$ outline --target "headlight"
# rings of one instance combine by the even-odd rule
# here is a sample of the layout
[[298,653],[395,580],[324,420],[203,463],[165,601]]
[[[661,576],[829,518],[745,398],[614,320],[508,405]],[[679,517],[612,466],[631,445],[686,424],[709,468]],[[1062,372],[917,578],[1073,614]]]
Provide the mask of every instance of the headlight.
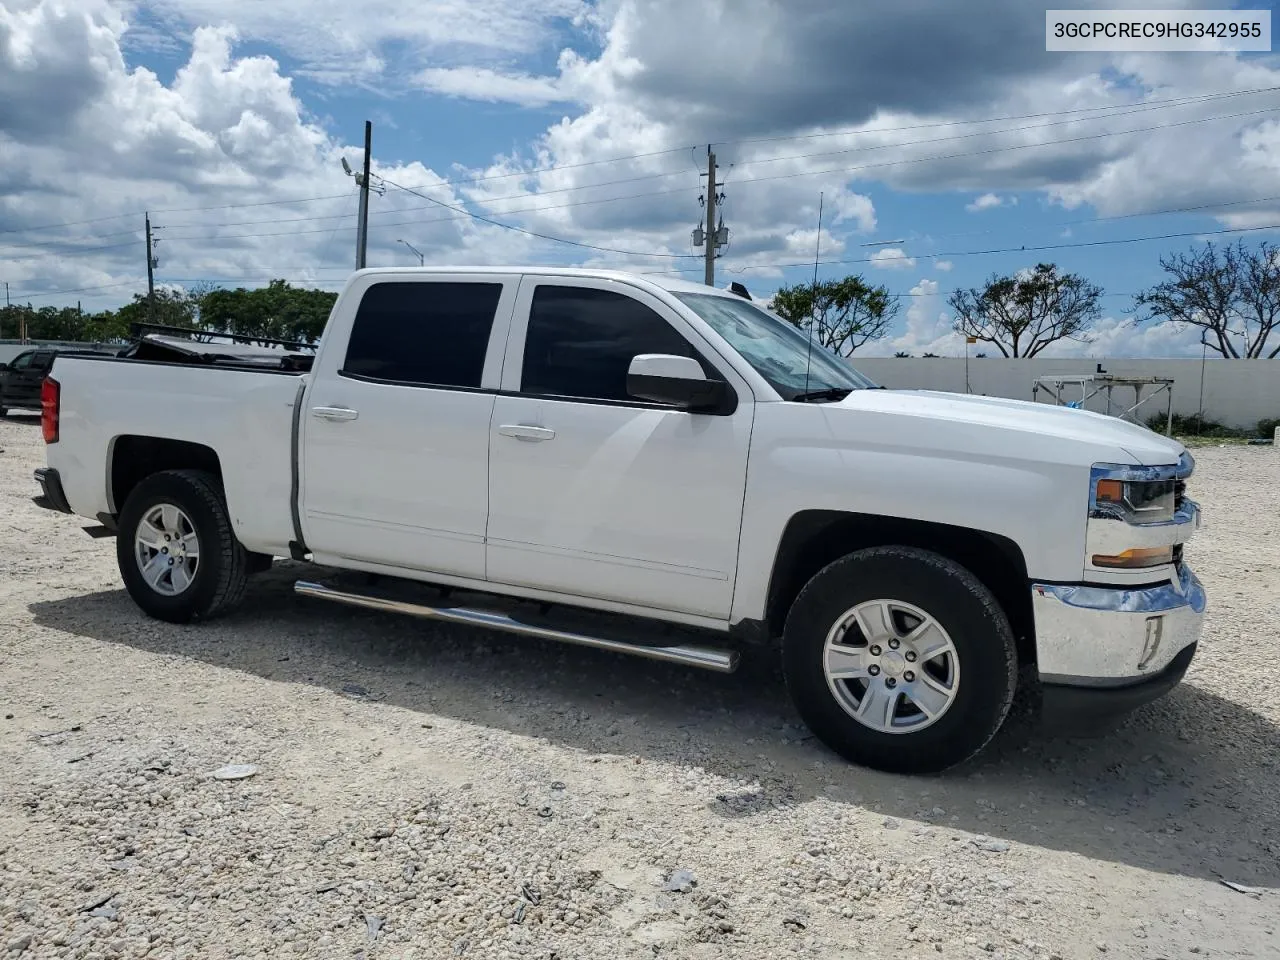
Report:
[[1092,513],[1096,516],[1110,516],[1131,524],[1140,525],[1171,522],[1175,517],[1175,480],[1128,481],[1117,479],[1098,478],[1095,484]]
[[1198,511],[1184,499],[1185,482],[1194,470],[1194,460],[1185,451],[1177,464],[1151,465],[1094,464],[1090,474],[1088,551],[1089,563],[1096,568],[1109,568],[1118,571],[1162,566],[1177,562],[1188,530],[1184,525],[1197,520]]

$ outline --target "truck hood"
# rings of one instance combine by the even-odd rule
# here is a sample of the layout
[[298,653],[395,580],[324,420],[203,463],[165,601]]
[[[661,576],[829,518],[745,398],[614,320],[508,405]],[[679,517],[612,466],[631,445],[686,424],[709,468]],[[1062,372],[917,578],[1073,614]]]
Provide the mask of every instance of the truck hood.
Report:
[[1135,464],[1155,465],[1176,463],[1185,449],[1180,443],[1137,424],[1094,412],[1029,401],[922,390],[858,389],[833,407],[887,415],[951,422],[960,425],[1029,434],[1039,438],[1054,438],[1096,448],[1105,448],[1128,455]]

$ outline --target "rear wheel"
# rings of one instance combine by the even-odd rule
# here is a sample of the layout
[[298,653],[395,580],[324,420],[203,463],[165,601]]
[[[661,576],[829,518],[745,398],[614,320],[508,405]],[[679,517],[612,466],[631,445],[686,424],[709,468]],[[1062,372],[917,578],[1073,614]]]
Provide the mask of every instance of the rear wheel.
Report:
[[966,569],[940,555],[914,548],[887,546],[857,551],[825,567],[805,586],[789,613],[784,632],[784,670],[791,695],[804,720],[823,742],[852,762],[882,770],[907,773],[933,773],[970,759],[990,741],[1008,713],[1018,678],[1015,642],[1007,617],[989,590]]
[[235,537],[217,477],[200,470],[177,470],[158,473],[146,478],[130,493],[119,518],[117,541],[117,561],[126,588],[136,603],[151,617],[177,623],[214,617],[232,608],[243,597],[248,571],[248,554]]

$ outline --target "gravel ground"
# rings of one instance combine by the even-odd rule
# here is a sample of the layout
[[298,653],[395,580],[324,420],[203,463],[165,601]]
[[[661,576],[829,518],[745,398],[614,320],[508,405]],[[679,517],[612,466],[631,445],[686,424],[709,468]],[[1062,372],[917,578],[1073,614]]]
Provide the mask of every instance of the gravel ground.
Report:
[[[1184,685],[1100,740],[1055,740],[1022,714],[977,763],[942,777],[906,779],[847,766],[806,735],[763,656],[730,678],[574,648],[446,628],[308,601],[290,593],[299,567],[283,563],[256,581],[236,615],[203,627],[175,627],[144,619],[119,586],[112,540],[87,538],[76,520],[36,509],[30,471],[44,461],[35,418],[0,420],[0,941],[0,957],[501,957],[576,958],[731,957],[1280,958],[1280,518],[1280,450],[1243,447],[1199,449],[1194,493],[1206,509],[1206,524],[1188,554],[1211,594],[1203,649]],[[256,764],[253,778],[226,782],[210,775],[227,764]]]

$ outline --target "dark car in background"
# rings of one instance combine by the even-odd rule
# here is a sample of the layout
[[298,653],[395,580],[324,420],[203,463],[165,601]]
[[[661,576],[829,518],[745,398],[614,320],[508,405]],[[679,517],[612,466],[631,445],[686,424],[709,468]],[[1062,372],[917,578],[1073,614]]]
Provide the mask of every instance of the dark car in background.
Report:
[[116,353],[120,348],[100,349],[82,349],[52,346],[37,346],[23,351],[7,363],[0,363],[0,416],[4,416],[11,408],[27,408],[36,410],[40,408],[41,385],[48,374],[56,357],[62,355],[100,355],[105,352]]

